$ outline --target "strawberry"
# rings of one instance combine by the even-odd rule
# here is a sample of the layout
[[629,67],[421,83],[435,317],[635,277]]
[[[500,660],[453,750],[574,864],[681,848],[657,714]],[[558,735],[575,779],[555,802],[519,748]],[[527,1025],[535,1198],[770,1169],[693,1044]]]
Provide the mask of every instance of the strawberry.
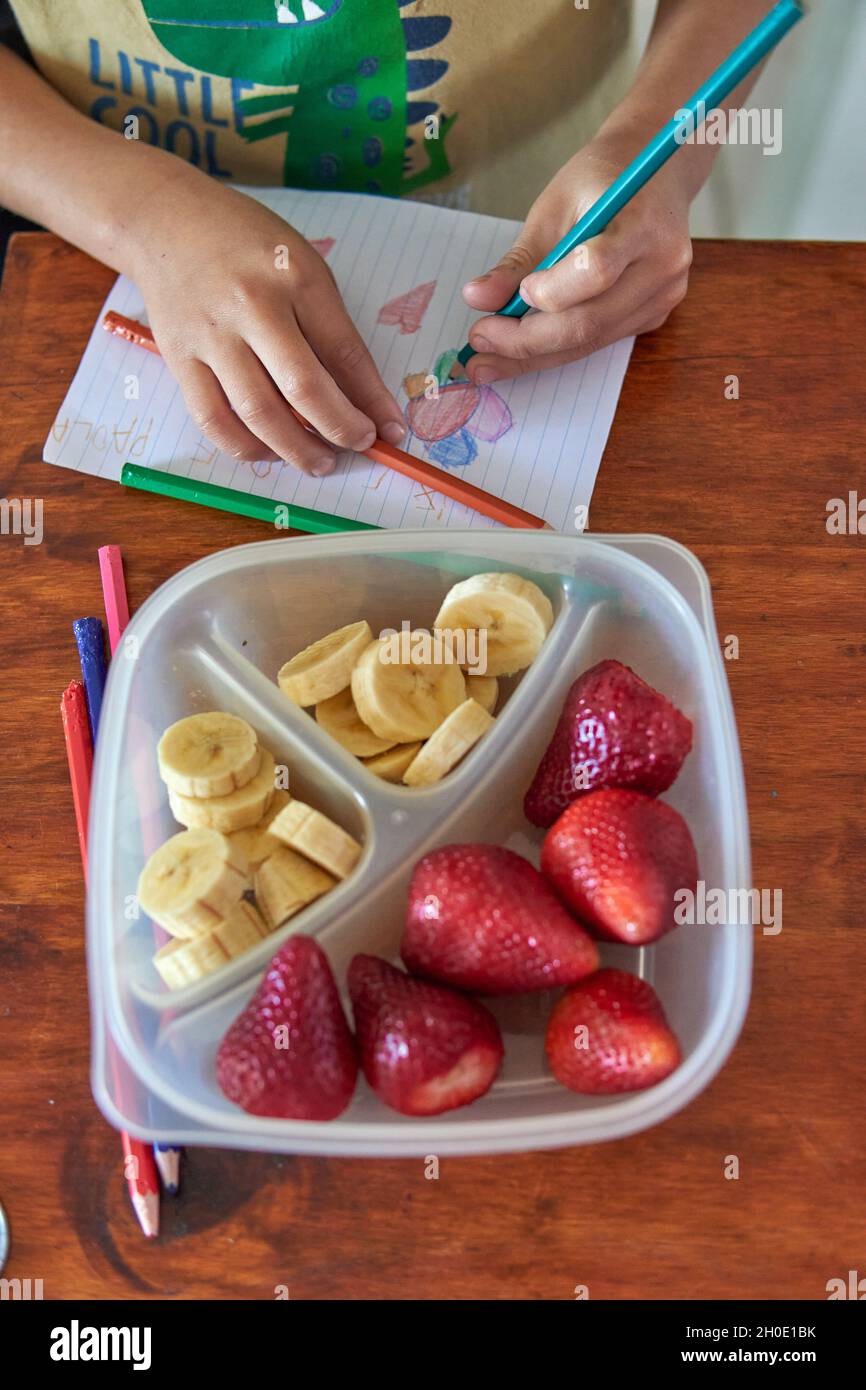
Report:
[[698,867],[695,848],[686,822],[673,807],[635,791],[601,790],[579,800],[567,808],[547,834],[542,847],[541,869],[566,903],[597,937],[640,946],[656,940],[675,926],[676,890],[697,889]]
[[343,1112],[353,1095],[357,1077],[357,1055],[328,959],[313,938],[300,934],[294,936],[273,956],[257,993],[225,1034],[217,1053],[217,1079],[225,1096],[251,1114],[290,1119],[331,1120]]
[[692,724],[673,704],[620,662],[606,659],[581,675],[571,686],[555,731],[524,799],[524,813],[533,824],[548,828],[569,804],[588,791],[610,787],[627,788],[655,796],[667,789],[674,781],[692,744]]
[[569,984],[592,972],[598,965],[597,947],[579,924],[572,919],[543,877],[530,863],[508,849],[486,844],[444,846],[428,854],[417,863],[410,885],[406,926],[401,948],[402,959],[411,972],[481,994],[509,994]]
[[546,1033],[545,1048],[554,1077],[566,1087],[581,1094],[608,1094],[645,1089],[665,1079],[682,1060],[679,1044],[669,1025],[658,997],[648,982],[619,969],[605,968],[567,990],[553,1008]]
[[488,1091],[498,1073],[503,1055],[503,1045],[497,1023],[482,1005],[450,989],[415,979],[375,956],[356,955],[350,964],[348,981],[364,1074],[371,1088],[386,1105],[408,1116],[434,1115],[470,1103]]

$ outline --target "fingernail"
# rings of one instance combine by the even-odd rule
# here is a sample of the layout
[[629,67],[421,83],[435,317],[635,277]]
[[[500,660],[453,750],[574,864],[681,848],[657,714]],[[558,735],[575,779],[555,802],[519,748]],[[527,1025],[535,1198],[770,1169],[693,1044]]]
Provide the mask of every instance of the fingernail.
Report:
[[397,445],[404,439],[406,431],[403,423],[396,421],[390,421],[382,426],[382,438],[393,445]]
[[362,452],[370,447],[376,438],[376,429],[371,427],[359,440],[355,448],[356,452]]
[[470,339],[471,345],[476,352],[483,352],[491,349],[490,341],[482,335],[474,334]]
[[336,460],[333,455],[327,455],[314,462],[311,471],[313,476],[320,477],[325,476],[333,472]]
[[475,277],[467,283],[470,285],[480,284],[489,279],[492,272],[489,271],[479,276]]
[[495,369],[488,367],[481,367],[472,372],[472,379],[475,384],[482,385],[488,384],[496,379],[496,374]]
[[520,285],[518,292],[521,298],[531,307],[537,307],[533,301],[531,287],[527,287],[527,281],[524,280]]

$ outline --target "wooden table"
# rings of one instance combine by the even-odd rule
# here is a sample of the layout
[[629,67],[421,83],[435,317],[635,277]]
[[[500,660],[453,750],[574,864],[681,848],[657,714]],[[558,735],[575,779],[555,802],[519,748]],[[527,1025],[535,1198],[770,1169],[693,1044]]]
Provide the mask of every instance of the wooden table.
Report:
[[[784,929],[778,937],[755,934],[755,989],[744,1033],[722,1074],[688,1109],[647,1134],[588,1149],[442,1161],[439,1181],[426,1181],[421,1160],[352,1161],[189,1150],[181,1200],[164,1200],[160,1241],[143,1241],[128,1207],[116,1138],[89,1095],[82,883],[58,712],[59,692],[76,672],[70,620],[102,609],[95,550],[106,541],[123,542],[132,609],[175,571],[213,550],[263,537],[259,524],[126,491],[40,462],[42,444],[113,276],[48,234],[25,234],[11,244],[2,301],[2,453],[5,496],[45,498],[45,540],[38,548],[2,536],[3,746],[0,839],[3,850],[0,949],[0,1193],[14,1232],[8,1276],[43,1278],[45,1297],[273,1298],[275,1285],[288,1284],[292,1298],[571,1299],[578,1283],[594,1298],[824,1298],[827,1279],[865,1270],[863,904],[866,893],[863,777],[866,770],[865,536],[827,534],[826,502],[865,485],[862,310],[866,297],[866,247],[854,245],[705,242],[698,244],[689,298],[662,331],[638,341],[591,507],[591,530],[663,532],[693,548],[713,582],[719,633],[739,638],[739,658],[728,665],[748,781],[756,886],[784,889]],[[740,1158],[739,1181],[724,1179],[725,1157]],[[726,399],[725,381],[739,377],[739,399]]]

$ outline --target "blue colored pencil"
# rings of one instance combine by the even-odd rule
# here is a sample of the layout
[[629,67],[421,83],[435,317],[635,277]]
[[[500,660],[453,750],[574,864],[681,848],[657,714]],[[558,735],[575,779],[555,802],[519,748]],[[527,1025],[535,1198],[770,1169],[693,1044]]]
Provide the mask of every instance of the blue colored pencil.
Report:
[[78,649],[85,691],[92,739],[95,745],[107,671],[102,622],[94,616],[74,620],[72,627]]
[[170,1195],[177,1195],[179,1189],[180,1171],[180,1161],[183,1150],[177,1147],[156,1143],[153,1147],[154,1158],[161,1178],[164,1190]]
[[[579,245],[601,232],[704,120],[708,111],[716,108],[804,14],[800,0],[779,0],[770,12],[653,138],[575,225],[540,262],[535,270],[545,270],[554,266]],[[531,308],[518,293],[497,313],[519,319]],[[464,366],[476,353],[467,342],[458,355],[457,362]]]

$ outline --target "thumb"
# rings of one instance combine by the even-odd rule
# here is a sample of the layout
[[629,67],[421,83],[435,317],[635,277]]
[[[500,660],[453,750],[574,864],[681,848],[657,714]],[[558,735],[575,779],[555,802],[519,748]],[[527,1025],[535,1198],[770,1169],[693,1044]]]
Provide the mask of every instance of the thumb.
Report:
[[467,283],[463,288],[463,299],[473,308],[486,312],[495,312],[512,298],[523,278],[536,267],[545,254],[545,249],[524,229],[519,238],[494,268]]

